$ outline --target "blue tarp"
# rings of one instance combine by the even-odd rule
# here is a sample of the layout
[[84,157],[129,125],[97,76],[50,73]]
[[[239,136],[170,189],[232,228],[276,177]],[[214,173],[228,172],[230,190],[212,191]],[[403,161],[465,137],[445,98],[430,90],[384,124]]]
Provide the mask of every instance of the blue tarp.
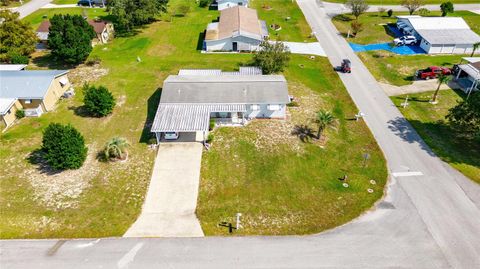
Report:
[[373,44],[363,45],[352,43],[348,43],[355,52],[360,52],[378,50],[383,50],[390,51],[390,52],[402,55],[404,55],[425,54],[426,53],[423,49],[418,46],[400,46],[396,47],[391,43],[383,43]]

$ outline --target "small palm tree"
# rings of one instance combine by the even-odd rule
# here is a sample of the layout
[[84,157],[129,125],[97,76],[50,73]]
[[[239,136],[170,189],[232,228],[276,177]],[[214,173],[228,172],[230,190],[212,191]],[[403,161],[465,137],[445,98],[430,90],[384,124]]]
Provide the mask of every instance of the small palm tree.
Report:
[[117,137],[115,137],[106,143],[104,150],[104,154],[106,159],[125,159],[126,157],[127,151],[126,149],[129,145],[125,138]]
[[321,111],[317,112],[316,118],[316,122],[317,122],[319,126],[318,128],[317,139],[320,139],[321,135],[323,131],[326,127],[331,126],[335,123],[335,118],[331,112],[330,111],[320,110]]
[[440,76],[438,78],[438,86],[432,97],[431,103],[434,104],[436,104],[437,103],[437,99],[440,88],[442,84],[446,84],[450,81],[451,77],[446,75],[440,74]]
[[473,57],[476,51],[480,46],[480,42],[475,43],[473,44],[473,48],[472,53],[470,57]]

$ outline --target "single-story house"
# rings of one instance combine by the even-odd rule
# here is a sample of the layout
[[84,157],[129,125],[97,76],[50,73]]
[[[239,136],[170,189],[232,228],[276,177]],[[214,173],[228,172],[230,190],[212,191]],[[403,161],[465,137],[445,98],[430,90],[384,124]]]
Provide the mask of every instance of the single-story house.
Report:
[[258,50],[260,44],[268,35],[268,30],[265,21],[258,20],[257,12],[256,10],[247,8],[242,6],[238,6],[221,10],[219,22],[210,23],[207,27],[205,38],[204,47],[206,51],[253,51]]
[[232,7],[237,6],[241,6],[248,7],[249,0],[216,0],[218,10],[223,10]]
[[56,102],[71,85],[67,76],[68,70],[27,70],[23,71],[0,71],[0,120],[6,128],[15,121],[15,112],[23,108],[26,116],[39,116],[43,113],[52,110]]
[[27,66],[26,64],[0,64],[0,71],[16,71],[25,70]]
[[164,82],[160,102],[150,131],[156,134],[157,142],[161,142],[163,132],[175,132],[192,134],[196,141],[205,141],[208,134],[210,120],[214,118],[217,124],[226,125],[244,125],[248,120],[256,118],[285,119],[286,115],[286,106],[290,101],[286,79],[281,75],[268,75],[248,74],[254,69],[245,69],[235,74],[216,74],[214,70],[193,70],[181,71],[179,75],[170,75]]
[[459,85],[462,90],[468,94],[474,91],[480,91],[480,57],[466,57],[461,60],[466,62],[466,63],[458,65],[456,69],[455,78],[455,82]]
[[[88,22],[93,28],[96,34],[96,38],[92,39],[92,45],[101,44],[106,44],[109,40],[113,38],[114,32],[113,23],[101,20],[88,20]],[[50,26],[50,21],[44,20],[38,27],[36,32],[37,36],[42,43],[46,43],[48,39],[49,30]]]
[[474,43],[480,42],[480,36],[470,29],[469,25],[460,17],[424,17],[416,15],[412,16],[398,16],[397,26],[398,25],[402,26],[403,31],[407,34],[416,36],[420,43],[420,47],[429,54],[467,54],[472,52]]

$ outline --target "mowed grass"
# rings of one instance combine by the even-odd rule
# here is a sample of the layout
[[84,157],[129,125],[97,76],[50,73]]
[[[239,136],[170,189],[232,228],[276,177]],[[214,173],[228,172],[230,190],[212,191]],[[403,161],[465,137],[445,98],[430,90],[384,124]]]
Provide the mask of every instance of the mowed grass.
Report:
[[415,71],[421,69],[431,66],[445,66],[451,68],[454,64],[458,64],[465,55],[411,55],[403,56],[384,51],[371,51],[358,53],[358,55],[372,74],[378,81],[395,85],[398,86],[413,84]]
[[[400,5],[402,1],[403,0],[367,0],[365,1],[369,4],[376,5]],[[454,4],[464,4],[468,3],[470,4],[474,4],[478,3],[478,0],[451,0],[450,2]],[[439,4],[439,5],[445,1],[442,0],[423,0],[422,2],[425,4]],[[329,0],[325,2],[339,3],[343,3],[342,4],[346,2],[346,0]]]
[[[363,24],[363,30],[358,33],[356,37],[345,38],[349,42],[360,44],[368,44],[389,42],[393,41],[394,37],[388,30],[387,24],[394,24],[397,20],[394,16],[403,15],[408,15],[408,12],[394,12],[392,17],[388,17],[385,11],[382,15],[378,12],[371,12],[360,15],[359,22]],[[469,11],[458,11],[453,13],[449,13],[447,17],[461,17],[465,20],[472,30],[479,34],[480,34],[480,15]],[[355,19],[353,15],[349,14],[342,14],[336,16],[331,20],[340,33],[346,37],[347,37],[348,32],[351,28],[351,22]],[[441,11],[432,11],[426,16],[441,16]]]
[[[357,53],[374,77],[379,81],[399,86],[412,84],[414,80],[413,76],[416,70],[425,68],[431,66],[442,66],[451,67],[461,61],[461,58],[470,55],[411,55],[403,56],[381,50]],[[365,29],[354,38],[347,38],[347,41],[360,44],[367,44],[388,42],[392,42],[394,38],[387,29],[387,23],[396,23],[395,15],[404,15],[409,13],[403,12],[395,12],[391,18],[385,16],[381,16],[377,13],[366,13],[359,18],[360,22],[364,24]],[[480,15],[467,11],[458,11],[448,16],[459,16],[465,19],[473,31],[480,34]],[[338,30],[346,37],[354,16],[346,14],[334,17],[332,21]],[[428,16],[440,16],[440,12],[430,12]]]
[[[466,139],[448,125],[445,117],[448,113],[448,110],[456,105],[456,103],[466,97],[463,92],[450,90],[440,91],[439,98],[439,104],[433,105],[428,102],[431,98],[434,92],[428,92],[417,94],[409,95],[410,104],[406,109],[401,108],[399,109],[428,145],[441,159],[449,164],[474,181],[480,183],[480,141]],[[406,96],[396,96],[391,98],[395,105],[399,106],[404,101]]]
[[58,14],[86,15],[90,19],[98,18],[102,18],[109,19],[108,14],[105,9],[99,8],[76,7],[74,8],[64,8],[44,9],[40,9],[24,18],[23,21],[29,22],[34,30],[36,30],[43,20],[47,20],[53,17],[53,15]]
[[[188,1],[170,1],[171,8],[186,3],[191,4],[191,11],[184,17],[176,17],[171,21],[159,21],[143,28],[134,36],[114,39],[111,43],[95,47],[90,56],[101,58],[100,69],[108,69],[107,75],[91,83],[106,86],[117,99],[118,104],[111,116],[99,119],[82,116],[75,112],[82,105],[81,80],[73,82],[78,94],[74,98],[59,101],[56,109],[37,118],[23,119],[0,136],[0,162],[6,164],[0,175],[0,209],[2,213],[0,224],[1,238],[66,238],[122,236],[140,213],[149,182],[155,151],[149,149],[146,143],[151,136],[149,129],[158,104],[162,82],[170,74],[176,74],[180,68],[220,68],[224,70],[235,70],[241,65],[251,61],[252,54],[201,54],[197,49],[202,41],[201,37],[207,24],[218,17],[218,12],[200,8]],[[263,225],[252,227],[247,221],[243,234],[288,234],[317,232],[351,220],[373,204],[381,196],[386,177],[385,163],[381,153],[365,125],[344,119],[353,116],[356,109],[338,78],[325,59],[310,60],[307,56],[293,56],[291,65],[285,72],[287,80],[303,84],[302,88],[319,94],[325,101],[325,108],[332,109],[340,121],[337,131],[328,131],[329,141],[324,149],[314,145],[305,145],[302,154],[287,150],[270,155],[263,151],[254,149],[241,128],[218,130],[226,135],[232,132],[231,141],[235,146],[229,150],[216,146],[204,156],[198,213],[206,234],[222,233],[215,226],[218,221],[239,211],[244,213],[247,220],[259,221],[262,215],[273,221],[288,212],[292,218],[277,228]],[[84,135],[92,160],[86,164],[85,173],[74,174],[68,181],[88,182],[80,196],[71,199],[75,206],[58,208],[43,202],[45,190],[36,188],[39,178],[54,180],[54,176],[43,175],[38,166],[28,161],[29,154],[41,146],[42,132],[50,122],[70,123]],[[130,141],[129,160],[124,163],[102,163],[94,158],[101,150],[105,142],[115,136],[125,137]],[[50,16],[61,10],[39,10],[28,18],[34,26],[45,13]],[[351,188],[342,187],[338,179],[344,172],[348,174]],[[372,156],[366,169],[361,168],[363,152],[369,152]],[[234,167],[236,153],[247,165],[240,171]],[[366,192],[369,178],[377,179],[373,195]],[[33,60],[39,69],[58,65]],[[231,185],[233,179],[238,179],[242,186],[239,190]],[[42,186],[48,188],[49,184],[44,182]],[[301,70],[300,63],[306,67]],[[59,182],[51,185],[63,185]]]
[[[316,111],[320,109],[332,110],[338,120],[337,128],[326,130],[327,142],[323,148],[313,143],[300,144],[300,150],[293,150],[286,142],[273,145],[268,149],[258,150],[256,137],[264,134],[254,132],[255,128],[250,125],[244,128],[224,128],[216,130],[212,150],[204,153],[201,176],[201,184],[197,214],[206,235],[227,235],[229,230],[217,225],[224,221],[234,223],[236,213],[241,212],[243,229],[234,232],[238,235],[275,235],[316,233],[342,224],[360,215],[382,196],[387,173],[383,156],[376,143],[364,123],[350,120],[356,112],[355,106],[325,57],[312,61],[303,56],[295,56],[285,74],[290,86],[299,84],[303,91],[320,96],[322,105],[312,108]],[[343,187],[339,178],[347,173],[349,188]],[[371,154],[366,167],[363,167],[363,153]],[[309,122],[309,126],[316,130],[316,123]],[[375,186],[370,183],[371,178],[377,181]],[[374,189],[373,193],[366,192],[369,188]],[[311,109],[300,105],[299,109]],[[305,95],[296,98],[307,99]]]

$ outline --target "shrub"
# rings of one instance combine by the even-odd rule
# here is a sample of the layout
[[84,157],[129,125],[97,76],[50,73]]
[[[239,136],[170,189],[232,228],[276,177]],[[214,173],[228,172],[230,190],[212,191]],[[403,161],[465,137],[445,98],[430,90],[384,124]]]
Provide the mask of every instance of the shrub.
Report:
[[111,140],[107,142],[104,148],[104,155],[107,160],[111,160],[120,159],[118,160],[126,159],[127,155],[127,151],[126,149],[129,145],[125,138],[116,137],[111,139]]
[[387,12],[388,17],[391,17],[393,14],[393,10],[391,9],[390,8]]
[[88,149],[85,145],[83,136],[71,125],[64,125],[57,123],[51,123],[45,130],[43,134],[42,150],[45,154],[45,159],[52,168],[61,170],[68,169],[77,169],[81,167],[86,159]]
[[357,21],[359,20],[356,20],[351,23],[351,28],[354,35],[354,36],[358,35],[356,34],[360,32],[363,30],[363,24],[359,22]]
[[288,103],[287,106],[290,107],[297,107],[300,105],[295,101],[291,101],[293,102]]
[[207,138],[206,142],[209,143],[211,143],[214,139],[214,135],[211,133],[209,133],[207,137]]
[[260,67],[264,74],[269,74],[281,72],[287,66],[290,59],[290,53],[284,43],[280,42],[276,42],[272,44],[265,40],[260,44],[260,50],[256,52],[253,58],[254,65]]
[[13,53],[9,55],[10,60],[11,64],[28,64],[29,62],[29,57],[27,56],[15,53]]
[[421,16],[425,16],[429,14],[431,12],[426,8],[420,8],[418,11],[418,12]]
[[15,113],[15,116],[19,119],[24,118],[25,116],[25,111],[23,109],[19,109],[21,110],[17,110]]
[[83,88],[84,94],[84,105],[87,111],[93,116],[98,117],[102,117],[107,115],[111,113],[116,103],[114,98],[112,94],[108,90],[108,89],[103,86],[96,87],[85,84]]
[[199,6],[203,8],[207,7],[208,6],[209,6],[211,1],[209,0],[200,0],[199,2]]
[[213,130],[215,126],[215,119],[210,119],[209,126],[209,130]]
[[454,7],[452,3],[453,2],[445,2],[440,5],[440,8],[442,12],[442,16],[446,16],[449,13],[453,13],[454,11]]

